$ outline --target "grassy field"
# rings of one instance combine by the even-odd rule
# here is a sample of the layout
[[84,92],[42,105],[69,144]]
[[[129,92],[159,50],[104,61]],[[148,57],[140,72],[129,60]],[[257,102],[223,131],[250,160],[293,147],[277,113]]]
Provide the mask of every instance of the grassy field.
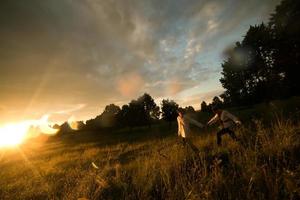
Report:
[[[124,130],[107,133],[101,133],[77,132],[61,138],[51,138],[41,137],[16,149],[0,149],[0,199],[184,199],[300,199],[300,119],[291,120],[286,117],[283,119],[277,118],[268,123],[258,120],[254,120],[237,129],[237,134],[241,140],[238,144],[225,135],[222,148],[216,146],[216,137],[212,130],[194,130],[193,142],[200,150],[196,154],[188,145],[184,146],[176,137],[176,125],[170,128],[166,125],[158,125],[151,128],[137,128],[131,131]],[[93,164],[97,165],[98,169]]]

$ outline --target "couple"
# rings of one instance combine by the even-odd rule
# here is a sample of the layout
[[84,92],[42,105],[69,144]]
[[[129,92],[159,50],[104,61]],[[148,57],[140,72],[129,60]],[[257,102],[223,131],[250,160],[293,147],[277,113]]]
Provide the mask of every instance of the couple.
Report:
[[[237,140],[238,140],[232,128],[235,124],[241,124],[240,120],[236,117],[227,111],[219,108],[215,106],[215,107],[211,108],[215,115],[213,118],[211,118],[207,124],[207,126],[211,125],[219,121],[221,126],[221,130],[217,132],[217,142],[218,146],[220,146],[222,142],[222,135],[226,134],[228,133],[231,137],[232,139]],[[192,147],[193,151],[196,148],[189,140],[185,139],[189,137],[190,130],[189,125],[189,124],[193,124],[201,128],[205,127],[204,125],[191,118],[186,115],[183,109],[179,109],[178,112],[177,123],[178,121],[178,136],[180,136],[183,140],[183,144],[187,143]]]

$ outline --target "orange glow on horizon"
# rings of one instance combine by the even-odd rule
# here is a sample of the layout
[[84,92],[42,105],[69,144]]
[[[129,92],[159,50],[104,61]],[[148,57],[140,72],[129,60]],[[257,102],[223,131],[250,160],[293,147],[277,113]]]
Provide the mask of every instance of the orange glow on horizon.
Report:
[[16,146],[22,143],[22,142],[25,138],[28,128],[26,124],[24,123],[21,123],[17,124],[8,124],[0,128],[0,147],[5,147]]
[[[51,135],[56,134],[58,130],[54,129],[49,126],[48,118],[49,116],[48,115],[44,115],[41,119],[37,120],[28,120],[17,123],[12,123],[4,125],[0,127],[0,147],[12,147],[17,146],[24,142],[26,139],[30,138],[35,137],[42,133]],[[34,133],[30,132],[31,128],[33,128],[39,131],[35,131]]]

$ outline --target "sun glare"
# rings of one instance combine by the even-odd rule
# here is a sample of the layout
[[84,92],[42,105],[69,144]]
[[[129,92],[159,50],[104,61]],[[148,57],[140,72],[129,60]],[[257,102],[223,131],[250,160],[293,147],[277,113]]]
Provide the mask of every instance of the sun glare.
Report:
[[0,127],[0,147],[3,147],[16,146],[21,143],[25,139],[28,128],[28,126],[24,123],[21,123],[17,124],[9,124],[2,127]]
[[[48,118],[49,116],[48,115],[44,115],[41,119],[37,120],[29,120],[18,123],[13,123],[5,125],[0,127],[0,147],[12,147],[16,146],[20,144],[25,140],[32,137],[35,137],[42,133],[51,135],[55,134],[59,130],[55,129],[54,129],[49,126]],[[29,129],[33,127],[37,130],[36,133],[31,133]]]

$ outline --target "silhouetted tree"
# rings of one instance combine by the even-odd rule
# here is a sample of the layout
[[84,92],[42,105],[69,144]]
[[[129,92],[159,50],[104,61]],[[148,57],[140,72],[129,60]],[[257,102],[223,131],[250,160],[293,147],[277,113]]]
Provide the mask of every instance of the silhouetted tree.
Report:
[[229,95],[225,92],[220,95],[220,96],[223,101],[223,107],[231,106],[230,105],[230,97],[226,95]]
[[58,136],[64,135],[64,134],[72,132],[73,130],[70,126],[68,122],[65,122],[61,125],[60,126],[59,131],[57,133]]
[[51,127],[54,129],[58,129],[59,130],[60,129],[60,125],[56,124],[55,124]]
[[82,121],[77,121],[77,129],[80,130],[84,129],[85,125],[86,124]]
[[151,118],[155,120],[159,120],[161,115],[160,107],[158,106],[156,106],[151,112],[150,114]]
[[283,0],[276,8],[270,19],[269,25],[272,30],[273,34],[275,48],[274,55],[274,69],[280,72],[281,77],[283,78],[286,92],[290,95],[299,95],[300,93],[299,75],[298,71],[300,67],[300,28],[300,0]]
[[148,113],[150,113],[152,109],[153,110],[156,106],[156,102],[155,104],[154,100],[149,94],[145,93],[136,100],[140,102],[143,104],[144,108],[144,110]]
[[96,116],[94,119],[91,119],[87,120],[85,125],[84,129],[91,130],[97,130],[101,128],[101,115]]
[[161,108],[162,112],[162,119],[169,122],[170,127],[171,126],[171,122],[176,120],[177,116],[178,116],[177,112],[178,108],[179,107],[177,103],[172,100],[166,99],[168,100],[162,100]]
[[106,114],[113,115],[119,114],[117,113],[121,110],[120,107],[114,104],[109,104],[111,105],[107,105],[104,110],[102,114]]
[[213,99],[211,104],[213,105],[211,106],[215,106],[222,107],[223,102],[221,101],[219,97],[215,96]]
[[148,123],[148,115],[145,109],[143,102],[141,102],[136,100],[132,100],[129,104],[128,117],[129,126],[131,127],[145,125]]
[[151,126],[152,121],[154,120],[158,120],[160,116],[160,110],[159,108],[154,101],[154,100],[149,94],[145,93],[136,100],[132,100],[128,105],[124,105],[120,111],[117,116],[118,120],[122,126],[127,126],[131,127],[138,126],[146,125]]
[[103,127],[107,127],[105,128],[112,127],[116,127],[117,125],[117,116],[120,111],[121,110],[119,106],[114,105],[116,104],[111,104],[106,106],[103,112],[100,116],[99,118],[100,126]]
[[195,109],[191,106],[188,106],[184,108],[185,112],[188,113],[195,113]]
[[225,93],[221,96],[226,104],[238,105],[243,104],[251,104],[263,101],[300,94],[300,85],[298,80],[299,58],[300,12],[300,2],[296,0],[283,0],[280,5],[276,7],[276,12],[272,15],[268,26],[263,23],[259,25],[251,26],[247,32],[242,42],[237,42],[234,48],[230,51],[226,51],[228,57],[222,65],[222,78],[220,79],[222,86],[226,89]]
[[117,115],[117,119],[120,125],[124,127],[125,127],[130,125],[129,120],[130,122],[129,116],[130,112],[129,114],[129,105],[123,105],[121,110],[120,111]]
[[207,103],[204,101],[202,101],[201,106],[201,111],[204,112],[208,112],[209,110]]
[[138,98],[137,101],[143,105],[144,111],[144,112],[146,116],[144,116],[145,118],[145,122],[150,126],[151,126],[152,120],[155,119],[159,118],[159,108],[156,104],[154,100],[149,94],[145,93],[145,94]]
[[117,127],[119,124],[119,120],[118,115],[121,110],[120,107],[113,104],[109,104],[111,105],[107,105],[102,113],[94,118],[94,119],[87,120],[85,125],[84,125],[83,129],[94,130],[96,130],[104,128],[110,128]]

